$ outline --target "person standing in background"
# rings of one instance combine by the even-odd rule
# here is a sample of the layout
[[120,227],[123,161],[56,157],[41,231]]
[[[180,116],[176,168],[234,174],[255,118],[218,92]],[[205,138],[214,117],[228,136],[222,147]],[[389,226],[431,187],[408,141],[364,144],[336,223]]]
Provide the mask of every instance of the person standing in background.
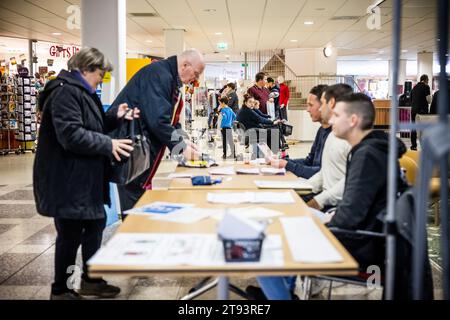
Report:
[[232,130],[233,123],[236,119],[236,115],[233,111],[229,106],[229,101],[227,97],[221,97],[219,100],[220,103],[219,110],[221,117],[220,127],[222,135],[223,154],[222,158],[225,159],[227,158],[227,145],[229,145],[231,152],[230,158],[235,158],[235,146],[233,141]]
[[288,103],[289,105],[290,92],[289,87],[283,82],[285,82],[284,77],[280,75],[277,79],[279,86],[280,95],[279,97],[280,117],[281,119],[288,120],[287,113]]
[[269,93],[270,95],[269,89],[267,89],[265,85],[266,83],[266,77],[264,72],[260,72],[256,74],[255,79],[255,84],[251,87],[248,89],[247,93],[252,96],[255,100],[259,101],[260,105],[260,111],[265,114],[268,114],[267,107],[266,105],[269,98]]
[[236,115],[237,111],[238,113],[239,107],[239,100],[236,91],[236,87],[235,83],[228,83],[227,86],[227,91],[228,105]]
[[[414,124],[415,122],[416,115],[421,114],[428,114],[429,112],[428,107],[431,102],[431,95],[430,88],[428,84],[429,80],[428,76],[425,74],[420,77],[420,82],[412,89],[411,96],[411,120]],[[417,150],[417,133],[414,129],[411,132],[411,150]]]

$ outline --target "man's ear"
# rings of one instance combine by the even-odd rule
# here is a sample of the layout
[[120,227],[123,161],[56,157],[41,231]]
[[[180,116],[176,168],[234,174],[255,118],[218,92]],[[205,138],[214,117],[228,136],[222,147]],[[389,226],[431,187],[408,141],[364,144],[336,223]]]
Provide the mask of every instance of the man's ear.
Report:
[[350,118],[350,122],[352,127],[354,128],[355,127],[359,127],[360,122],[360,118],[355,114],[352,114]]
[[330,107],[331,110],[335,108],[336,104],[336,99],[334,97],[330,97],[330,99],[328,103],[329,103]]

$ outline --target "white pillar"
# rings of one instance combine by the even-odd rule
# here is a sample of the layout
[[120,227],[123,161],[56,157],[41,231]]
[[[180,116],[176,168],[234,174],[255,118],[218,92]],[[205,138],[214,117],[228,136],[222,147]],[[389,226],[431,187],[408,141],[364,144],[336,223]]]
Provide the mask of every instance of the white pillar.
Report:
[[[399,65],[398,76],[397,85],[400,85],[404,86],[404,82],[406,81],[406,66],[407,60],[405,59],[400,59],[399,61]],[[391,82],[393,77],[392,60],[389,60],[389,78],[388,97],[389,99],[392,95],[392,89]],[[403,90],[404,92],[404,87]]]
[[83,47],[94,47],[100,50],[111,62],[114,68],[111,82],[103,84],[102,101],[105,104],[111,104],[116,96],[126,84],[126,0],[81,0],[81,38]]
[[185,50],[185,46],[184,37],[185,30],[183,29],[164,29],[165,43],[165,57],[169,57],[170,56],[179,54]]
[[417,54],[417,81],[421,80],[420,79],[420,76],[424,74],[428,75],[430,86],[432,82],[433,72],[433,53],[431,52],[421,52]]

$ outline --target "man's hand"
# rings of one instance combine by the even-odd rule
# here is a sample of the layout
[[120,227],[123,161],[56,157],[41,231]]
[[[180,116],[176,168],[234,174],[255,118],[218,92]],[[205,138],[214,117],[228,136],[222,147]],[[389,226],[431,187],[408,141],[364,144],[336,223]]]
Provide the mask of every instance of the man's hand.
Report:
[[330,222],[335,214],[336,211],[333,212],[325,215],[324,224],[326,224]]
[[198,152],[200,152],[200,150],[198,146],[191,141],[189,140],[184,140],[186,144],[187,145],[189,146],[194,150]]
[[285,168],[287,164],[287,161],[283,159],[273,158],[269,158],[268,160],[270,161],[270,165],[275,168],[282,169],[280,168]]
[[[130,109],[132,108],[128,108],[128,104],[127,103],[123,103],[119,105],[117,113],[117,118],[121,118],[123,117],[128,120],[133,120],[133,118],[139,118],[140,112],[141,111],[137,108],[134,108],[134,110]],[[132,112],[133,111],[133,117],[131,116]]]
[[314,199],[309,200],[306,204],[310,207],[315,209],[320,210],[322,209],[318,202],[313,198]]
[[201,155],[200,152],[199,152],[189,145],[188,144],[183,152],[183,156],[188,160],[197,160],[201,159]]

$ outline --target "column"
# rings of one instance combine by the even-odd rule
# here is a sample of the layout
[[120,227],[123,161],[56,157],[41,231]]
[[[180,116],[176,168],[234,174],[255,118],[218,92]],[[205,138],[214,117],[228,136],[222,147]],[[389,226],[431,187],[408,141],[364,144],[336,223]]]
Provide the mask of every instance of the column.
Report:
[[[406,66],[407,60],[405,59],[400,59],[399,62],[399,67],[398,74],[397,85],[401,85],[403,89],[402,94],[404,91],[404,83],[406,80]],[[393,77],[392,60],[389,60],[389,77],[388,98],[390,99],[392,96],[392,89],[391,82]],[[399,93],[399,92],[395,93],[398,97]]]
[[170,56],[179,54],[185,50],[185,46],[184,37],[185,30],[183,29],[164,29],[165,43],[165,57],[169,57]]
[[419,81],[421,75],[425,74],[429,76],[430,86],[431,86],[433,74],[433,53],[431,52],[419,52],[417,55],[417,81]]
[[110,105],[114,99],[126,83],[126,0],[81,0],[81,33],[82,47],[94,47],[98,49],[110,60],[113,65],[114,69],[111,75],[111,81],[103,84],[102,93],[102,101],[104,105]]

